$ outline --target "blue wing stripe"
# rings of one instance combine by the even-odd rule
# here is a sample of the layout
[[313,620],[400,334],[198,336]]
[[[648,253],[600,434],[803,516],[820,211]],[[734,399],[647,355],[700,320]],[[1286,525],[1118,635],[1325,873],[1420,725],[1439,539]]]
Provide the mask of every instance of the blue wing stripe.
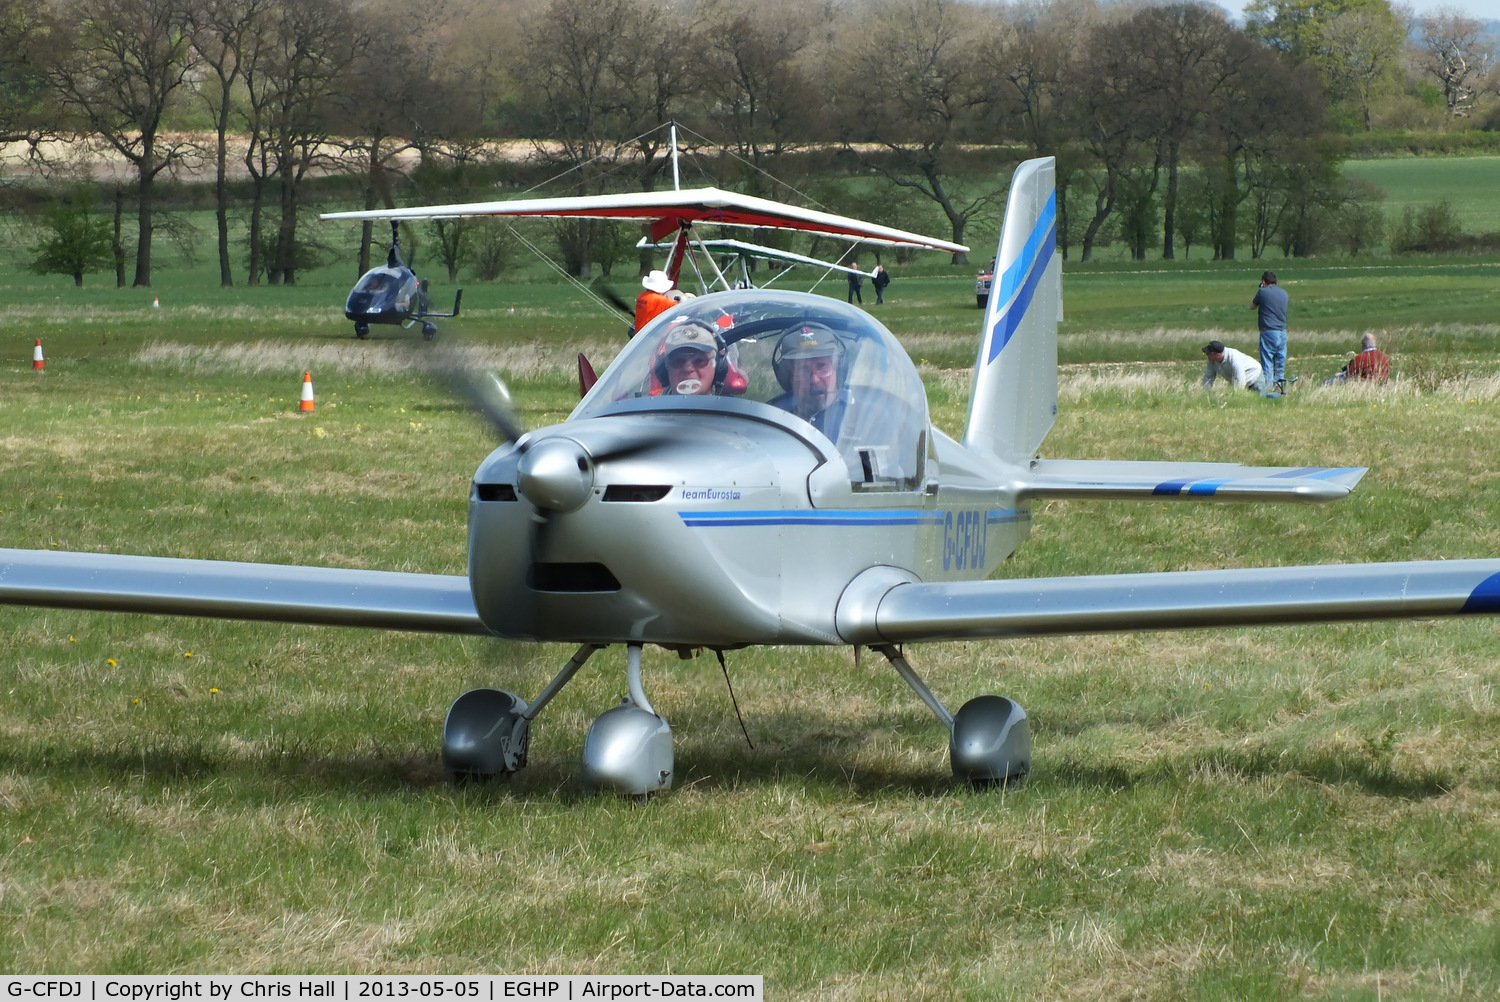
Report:
[[1186,490],[1190,495],[1214,495],[1220,487],[1249,480],[1264,479],[1286,479],[1301,478],[1317,480],[1326,480],[1350,473],[1358,472],[1361,468],[1336,468],[1304,467],[1259,477],[1204,479],[1186,479],[1161,482],[1153,490],[1154,495],[1180,495]]
[[1473,591],[1460,611],[1464,614],[1500,614],[1500,572],[1482,581]]

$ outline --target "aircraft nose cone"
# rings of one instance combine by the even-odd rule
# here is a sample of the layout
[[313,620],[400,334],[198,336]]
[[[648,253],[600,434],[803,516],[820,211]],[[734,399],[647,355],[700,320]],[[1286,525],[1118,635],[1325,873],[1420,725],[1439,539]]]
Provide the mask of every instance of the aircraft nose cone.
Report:
[[518,490],[537,508],[557,512],[571,511],[582,505],[593,489],[593,466],[581,446],[567,438],[550,438],[537,443],[525,452],[518,464]]

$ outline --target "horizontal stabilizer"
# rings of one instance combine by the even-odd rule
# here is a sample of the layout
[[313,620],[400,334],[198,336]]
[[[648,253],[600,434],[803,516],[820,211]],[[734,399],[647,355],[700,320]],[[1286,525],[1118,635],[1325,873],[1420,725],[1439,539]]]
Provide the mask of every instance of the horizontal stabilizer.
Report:
[[1043,499],[1128,499],[1240,502],[1324,503],[1346,497],[1367,470],[1363,468],[1291,467],[1252,467],[1226,463],[1204,463],[1071,460],[1039,460],[1031,464],[1029,484],[1021,489],[1019,497]]
[[875,604],[875,613],[842,639],[853,644],[891,643],[1052,635],[1480,615],[1500,615],[1500,560],[1487,559],[1170,572],[992,581],[894,584]]
[[374,628],[442,633],[490,635],[476,613],[467,577],[318,567],[70,552],[0,549],[0,604]]

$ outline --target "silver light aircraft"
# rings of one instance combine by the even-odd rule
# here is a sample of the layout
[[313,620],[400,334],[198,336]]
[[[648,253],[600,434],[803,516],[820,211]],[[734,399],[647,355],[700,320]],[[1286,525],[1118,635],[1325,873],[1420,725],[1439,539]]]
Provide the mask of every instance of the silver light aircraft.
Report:
[[76,553],[0,550],[0,601],[18,604],[488,635],[580,645],[568,664],[531,700],[497,689],[474,689],[452,704],[442,736],[442,761],[454,776],[507,774],[526,765],[530,729],[540,712],[598,650],[623,645],[629,700],[597,717],[583,743],[583,779],[588,785],[641,796],[673,785],[672,731],[644,694],[640,657],[643,645],[718,653],[750,645],[849,645],[872,648],[886,658],[946,727],[954,776],[979,784],[1023,777],[1031,768],[1030,723],[1016,701],[981,695],[951,714],[903,656],[905,644],[956,639],[1500,613],[1500,559],[1217,570],[993,581],[988,576],[1029,534],[1035,501],[1048,498],[1318,503],[1347,496],[1364,469],[1247,467],[1228,463],[1124,462],[1035,458],[1057,409],[1056,329],[1062,304],[1052,160],[1023,163],[1013,181],[976,363],[967,427],[959,441],[932,426],[918,372],[895,338],[865,312],[826,297],[767,290],[723,291],[688,300],[640,330],[563,423],[519,436],[480,463],[470,493],[468,575],[450,576]]

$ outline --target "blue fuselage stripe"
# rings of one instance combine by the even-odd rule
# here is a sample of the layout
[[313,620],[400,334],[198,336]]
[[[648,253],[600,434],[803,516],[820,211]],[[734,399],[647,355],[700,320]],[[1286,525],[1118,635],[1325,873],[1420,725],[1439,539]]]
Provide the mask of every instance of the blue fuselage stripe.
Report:
[[851,526],[942,525],[945,515],[941,512],[840,511],[832,510],[824,512],[751,511],[704,512],[678,512],[685,524],[694,527],[744,526],[751,525],[842,525]]

